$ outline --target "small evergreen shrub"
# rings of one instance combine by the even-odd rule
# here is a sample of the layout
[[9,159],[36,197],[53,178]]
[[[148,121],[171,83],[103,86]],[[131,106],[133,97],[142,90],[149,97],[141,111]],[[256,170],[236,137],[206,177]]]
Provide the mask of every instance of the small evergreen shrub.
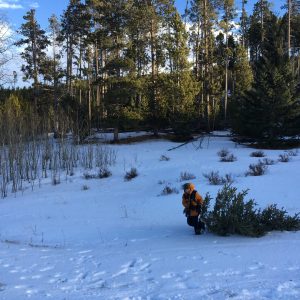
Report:
[[232,184],[234,181],[234,180],[231,174],[227,174],[223,177],[220,176],[218,171],[214,172],[213,170],[212,172],[205,174],[202,175],[208,180],[209,184],[214,185]]
[[262,161],[260,161],[256,164],[250,164],[249,166],[249,170],[247,171],[245,175],[248,176],[261,176],[265,174],[268,168]]
[[161,161],[169,161],[170,159],[170,158],[164,155],[161,155],[160,160]]
[[177,188],[171,187],[168,185],[166,185],[162,191],[161,194],[162,195],[164,196],[169,195],[174,193],[177,194],[180,192],[176,189]]
[[278,161],[283,162],[289,162],[291,160],[291,156],[287,155],[289,154],[283,153],[285,154],[280,154],[278,160]]
[[288,231],[295,230],[299,230],[300,228],[300,221],[299,214],[295,214],[293,217],[287,215],[287,212],[284,208],[278,209],[276,205],[272,204],[263,210],[261,214],[261,221],[266,231],[278,230],[282,231],[286,230]]
[[250,156],[253,157],[265,157],[265,155],[263,151],[255,151],[251,153]]
[[248,236],[260,236],[264,234],[264,230],[260,223],[259,215],[256,209],[254,200],[245,201],[244,199],[248,191],[244,191],[237,193],[237,188],[226,185],[218,192],[213,210],[208,216],[207,223],[209,230],[223,236],[234,234],[238,234]]
[[111,171],[106,168],[100,168],[98,176],[100,179],[107,178],[111,176],[112,176],[112,175]]
[[138,176],[138,173],[136,168],[131,168],[131,170],[127,172],[126,173],[124,177],[125,181],[129,181]]
[[[205,212],[204,210],[204,219],[209,230],[214,233],[224,236],[233,234],[237,234],[247,236],[258,237],[262,236],[267,232],[274,230],[300,230],[300,218],[298,213],[293,216],[289,216],[284,208],[278,209],[275,204],[269,206],[263,210],[257,209],[254,200],[245,200],[248,191],[237,192],[236,188],[225,184],[222,189],[218,191],[215,204],[212,211],[208,211],[208,205]],[[210,202],[211,199],[209,193],[206,197],[210,198],[206,201]]]
[[196,176],[188,172],[181,172],[180,177],[180,181],[187,181],[192,180],[196,178]]
[[209,193],[206,193],[206,194],[203,200],[203,204],[201,210],[201,217],[206,223],[207,221],[208,219],[209,221],[209,216],[210,212],[209,209],[211,202],[212,198]]

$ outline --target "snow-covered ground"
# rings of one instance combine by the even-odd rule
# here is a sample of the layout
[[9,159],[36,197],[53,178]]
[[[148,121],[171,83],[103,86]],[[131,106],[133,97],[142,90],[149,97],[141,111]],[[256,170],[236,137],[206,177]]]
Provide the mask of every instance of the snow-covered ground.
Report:
[[[279,162],[269,167],[267,174],[261,177],[244,176],[250,163],[258,162],[258,158],[248,156],[254,150],[234,143],[227,137],[218,136],[203,139],[200,149],[198,141],[168,152],[178,144],[160,140],[127,145],[108,146],[117,150],[117,164],[111,168],[112,178],[85,180],[79,172],[59,185],[54,186],[45,181],[32,192],[30,188],[22,194],[12,195],[0,201],[0,299],[129,299],[133,300],[154,299],[300,299],[300,232],[273,232],[261,238],[249,238],[237,236],[221,237],[208,233],[195,237],[192,228],[187,226],[185,217],[182,213],[180,172],[189,172],[197,177],[193,180],[198,191],[203,195],[208,191],[213,197],[221,187],[209,185],[202,174],[218,170],[220,175],[231,173],[235,179],[234,185],[240,190],[250,188],[248,198],[254,198],[260,207],[275,203],[285,207],[291,215],[300,211],[300,154],[287,163]],[[220,162],[216,152],[226,147],[237,157],[237,161],[229,163]],[[137,168],[139,176],[131,181],[124,181],[124,175],[132,166]],[[159,195],[167,184],[179,190],[179,194]],[[283,150],[265,150],[266,157],[276,160]],[[169,157],[170,161],[160,161],[162,155]],[[85,184],[89,189],[83,190]]]

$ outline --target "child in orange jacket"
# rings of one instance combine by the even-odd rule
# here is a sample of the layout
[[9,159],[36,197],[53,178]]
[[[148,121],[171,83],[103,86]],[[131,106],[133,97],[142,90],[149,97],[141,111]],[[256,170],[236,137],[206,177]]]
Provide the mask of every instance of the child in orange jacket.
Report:
[[203,203],[203,199],[199,193],[195,190],[195,185],[191,183],[187,183],[183,185],[184,192],[182,196],[182,203],[185,208],[184,212],[187,218],[187,224],[193,227],[194,227],[195,234],[197,235],[201,234],[201,231],[205,229],[205,225],[199,218],[199,217]]

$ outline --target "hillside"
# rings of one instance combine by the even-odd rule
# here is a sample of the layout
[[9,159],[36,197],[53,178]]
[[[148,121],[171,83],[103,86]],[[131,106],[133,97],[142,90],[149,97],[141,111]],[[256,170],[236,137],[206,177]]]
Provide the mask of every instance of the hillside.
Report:
[[[32,192],[30,186],[23,193],[11,194],[0,202],[0,299],[70,299],[74,300],[95,299],[223,299],[300,299],[300,232],[272,232],[261,238],[247,238],[238,236],[220,237],[208,232],[196,237],[192,229],[186,225],[186,220],[182,212],[180,174],[185,171],[197,177],[192,181],[203,196],[208,192],[214,197],[221,186],[209,185],[203,174],[216,170],[222,175],[227,173],[233,176],[235,186],[240,190],[249,189],[248,198],[254,198],[260,208],[275,203],[280,207],[285,207],[291,215],[300,211],[299,197],[300,193],[300,155],[292,157],[288,163],[278,162],[278,157],[284,150],[264,150],[266,157],[275,161],[264,176],[245,176],[249,164],[257,162],[258,158],[249,156],[254,150],[231,142],[227,136],[204,138],[201,145],[197,141],[167,152],[178,144],[161,140],[154,140],[126,145],[108,145],[117,152],[116,164],[110,168],[113,176],[103,179],[83,179],[84,170],[76,170],[75,174],[55,186],[45,179]],[[226,148],[238,159],[233,162],[220,162],[217,152]],[[138,177],[126,182],[123,175],[133,167],[137,169]],[[161,195],[165,186],[177,189],[179,194]],[[162,155],[170,159],[163,161]]]

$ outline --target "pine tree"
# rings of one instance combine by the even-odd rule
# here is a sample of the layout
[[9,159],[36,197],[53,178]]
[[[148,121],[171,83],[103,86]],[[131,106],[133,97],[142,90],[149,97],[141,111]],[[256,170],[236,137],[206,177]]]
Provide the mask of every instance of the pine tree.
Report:
[[249,23],[249,19],[246,11],[245,6],[246,5],[248,1],[246,0],[242,0],[242,10],[240,20],[241,29],[240,27],[241,39],[241,43],[244,48],[247,48],[248,46],[248,37]]
[[[196,96],[199,92],[199,84],[191,70],[191,63],[188,61],[189,51],[187,43],[188,39],[188,35],[184,24],[177,11],[174,10],[174,13],[169,17],[167,27],[168,28],[167,32],[163,37],[167,51],[166,55],[168,72],[159,76],[160,83],[159,94],[161,96],[160,103],[160,111],[166,111],[166,115],[171,122],[171,126],[181,135],[185,135],[189,137],[191,133],[191,128],[195,128],[196,108],[194,101]],[[193,126],[188,126],[194,123]]]
[[215,51],[214,25],[216,24],[218,5],[219,5],[218,1],[204,0],[193,0],[190,5],[189,16],[190,20],[193,25],[192,27],[191,42],[193,47],[193,51],[195,59],[195,73],[197,79],[201,85],[201,91],[197,98],[198,105],[202,108],[200,110],[201,117],[205,119],[206,127],[206,131],[211,131],[213,127],[217,105],[216,104],[219,100],[219,79],[214,75],[216,58],[214,55]]
[[224,0],[223,5],[224,14],[221,23],[221,27],[224,31],[225,35],[225,46],[226,44],[225,53],[225,84],[224,105],[224,118],[225,122],[227,121],[227,117],[228,95],[228,74],[230,50],[229,47],[229,33],[233,28],[232,22],[235,16],[234,1],[235,0]]
[[74,70],[74,65],[78,66],[77,67],[77,74],[79,78],[82,76],[82,63],[84,44],[90,30],[90,17],[86,9],[86,5],[82,4],[80,0],[70,0],[69,4],[66,10],[64,11],[61,22],[61,26],[60,41],[64,43],[64,48],[66,52],[66,59],[67,63],[66,70],[66,80],[67,90],[69,94],[73,95],[74,93],[73,88]]
[[15,43],[18,46],[25,46],[24,50],[21,54],[21,56],[26,63],[22,65],[22,70],[24,74],[24,80],[33,79],[34,96],[35,106],[37,109],[37,94],[39,87],[39,75],[43,74],[44,69],[43,68],[46,57],[46,48],[50,43],[46,35],[45,31],[41,29],[39,24],[37,22],[34,9],[30,10],[27,13],[23,18],[26,22],[22,24],[18,32],[20,34],[24,37]]
[[151,79],[148,86],[149,112],[149,121],[153,129],[155,136],[158,132],[158,129],[162,124],[164,120],[160,108],[162,103],[159,97],[159,76],[163,67],[165,67],[166,60],[166,56],[164,50],[163,38],[161,34],[161,30],[167,29],[168,20],[174,11],[174,1],[170,0],[147,0],[147,9],[149,13],[148,33],[150,37],[149,41],[150,55],[151,72],[150,77]]
[[61,62],[60,62],[62,54],[61,53],[61,42],[59,41],[60,29],[60,25],[58,20],[56,16],[52,15],[49,19],[50,35],[51,44],[52,48],[52,56],[49,60],[49,67],[47,68],[49,76],[49,80],[53,83],[53,94],[54,102],[53,100],[54,110],[54,119],[55,117],[54,126],[55,136],[57,135],[59,127],[58,120],[58,102],[59,92],[58,88],[60,79],[63,77],[63,70],[61,66]]
[[92,34],[92,40],[97,42],[97,49],[100,49],[100,63],[101,67],[97,68],[99,72],[97,76],[101,77],[100,81],[102,85],[104,106],[107,110],[109,119],[112,121],[112,125],[115,129],[115,140],[118,140],[118,131],[122,121],[122,114],[124,109],[135,97],[134,87],[131,78],[135,65],[133,58],[129,55],[130,49],[130,44],[127,37],[129,17],[132,6],[128,1],[122,0],[115,1],[113,5],[110,1],[97,0],[93,0],[88,2],[92,9],[92,15],[94,23],[94,31]]
[[[298,0],[287,0],[287,6],[286,4],[287,12],[287,50],[290,57],[292,54],[292,47],[291,42],[292,36],[292,32],[293,30],[294,31],[293,24],[295,19],[297,20],[297,16],[298,18],[300,14],[300,1]],[[297,29],[295,30],[296,32],[297,30]],[[294,32],[293,32],[293,34],[294,36]],[[298,28],[299,31],[299,26]]]
[[236,97],[243,94],[247,91],[250,90],[253,80],[253,73],[248,58],[247,49],[245,48],[241,45],[237,45],[237,46],[234,53],[233,72],[233,77],[234,87],[232,91],[233,96]]
[[134,83],[136,92],[136,96],[133,105],[136,111],[140,111],[145,116],[146,113],[142,111],[143,104],[146,102],[146,83],[148,79],[149,79],[147,75],[149,72],[148,68],[150,63],[149,42],[150,42],[149,35],[149,30],[151,21],[148,17],[151,10],[146,1],[134,0],[130,9],[129,13],[129,17],[127,30],[130,42],[129,41],[130,47],[128,47],[126,53],[126,57],[130,59],[134,62],[135,67],[130,74],[131,79]]
[[257,61],[262,54],[264,43],[265,32],[268,26],[268,24],[274,15],[270,9],[270,3],[265,0],[259,0],[254,6],[253,13],[250,17],[250,21],[248,34],[250,53],[250,61]]
[[278,139],[289,133],[291,126],[300,113],[299,106],[299,92],[289,59],[283,44],[282,33],[282,27],[279,19],[274,16],[268,24],[268,28],[265,28],[265,37],[263,51],[262,55],[255,65],[255,73],[253,88],[237,99],[239,104],[237,123],[234,130],[241,134],[259,139],[263,139],[269,143],[274,143]]

